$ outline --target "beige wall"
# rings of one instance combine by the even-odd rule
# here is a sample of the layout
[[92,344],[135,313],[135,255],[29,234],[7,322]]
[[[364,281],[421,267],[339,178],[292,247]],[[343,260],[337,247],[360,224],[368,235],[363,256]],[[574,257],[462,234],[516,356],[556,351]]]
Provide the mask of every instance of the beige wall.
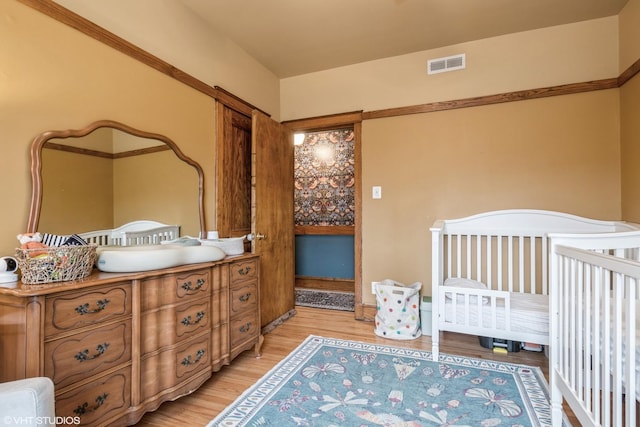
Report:
[[[614,89],[589,93],[441,112],[365,121],[363,125],[363,293],[365,302],[373,304],[376,299],[367,291],[369,282],[389,278],[408,283],[420,280],[425,286],[424,293],[430,295],[431,253],[429,228],[436,219],[454,218],[497,209],[520,208],[552,209],[602,219],[620,219],[620,159],[618,141],[618,91]],[[382,185],[383,199],[373,200],[370,196],[372,185]]]
[[113,179],[113,161],[102,157],[87,156],[69,152],[49,149],[42,149],[42,171],[43,193],[41,210],[44,214],[40,216],[39,229],[52,234],[70,234],[110,228],[114,228]]
[[629,0],[626,5],[618,16],[619,22],[619,44],[620,52],[619,71],[623,72],[640,58],[640,0]]
[[640,223],[640,166],[640,122],[640,76],[637,75],[621,89],[621,130],[620,134],[621,142],[621,157],[622,161],[621,180],[622,204],[622,217],[626,220]]
[[[638,166],[640,162],[640,118],[640,76],[636,75],[633,79],[626,83],[620,90],[621,106],[620,126],[621,158],[621,169],[622,215],[625,220],[636,222],[640,222],[640,170]],[[619,17],[620,25],[620,64],[622,72],[640,58],[640,0],[629,0]]]
[[193,12],[178,1],[140,0],[118,0],[98,1],[76,0],[53,0],[63,6],[89,19],[93,22],[204,82],[212,86],[220,86],[268,113],[277,121],[280,116],[279,79],[233,42],[210,28]]
[[[496,37],[442,48],[368,62],[281,80],[281,118],[287,120],[358,110],[368,111],[450,100],[609,78],[618,76],[617,16],[601,19]],[[466,52],[467,69],[431,75],[426,74],[426,60]]]
[[2,14],[0,22],[0,94],[0,124],[1,134],[0,177],[3,183],[3,200],[0,215],[0,255],[13,254],[17,243],[16,235],[26,230],[31,190],[29,150],[31,141],[44,130],[79,128],[99,119],[110,119],[122,122],[139,129],[166,135],[177,143],[186,155],[200,162],[205,172],[207,224],[215,224],[215,150],[214,101],[210,98],[36,11],[13,0],[5,0],[0,3]]
[[180,235],[199,236],[198,195],[198,177],[196,169],[176,157],[172,150],[156,153],[119,159],[115,161],[114,170],[114,226],[118,226],[134,220],[145,219],[151,219],[172,225],[180,225]]
[[[619,90],[612,90],[434,113],[364,121],[362,135],[363,226],[362,231],[363,264],[362,269],[364,303],[375,304],[374,296],[368,291],[370,282],[390,278],[409,283],[419,280],[425,284],[423,294],[430,294],[430,227],[436,219],[453,218],[495,209],[516,208],[552,209],[603,219],[621,219],[619,122],[620,118]],[[289,119],[356,110],[369,111],[618,77],[618,17],[606,18],[497,37],[285,79],[281,83],[282,118]],[[429,76],[424,72],[427,59],[466,52],[467,66],[465,70]],[[374,201],[370,196],[373,185],[383,186],[383,199]]]
[[[425,286],[423,293],[430,294],[430,235],[428,229],[436,219],[459,217],[488,210],[508,208],[534,208],[558,210],[603,219],[636,219],[623,214],[622,194],[640,193],[637,168],[627,168],[627,185],[620,185],[621,167],[620,133],[628,140],[626,151],[634,149],[639,125],[629,123],[639,110],[630,108],[640,96],[630,87],[626,88],[468,109],[364,121],[362,134],[363,234],[363,302],[373,304],[375,300],[368,290],[370,282],[390,278],[405,282],[422,281]],[[612,17],[497,37],[285,79],[281,83],[282,118],[288,119],[358,110],[369,111],[603,79],[614,78],[640,57],[638,0],[631,0],[620,18]],[[424,72],[427,59],[466,52],[467,66],[465,70],[429,76]],[[383,199],[374,201],[370,196],[372,185],[383,186]],[[640,202],[633,203],[640,220]]]

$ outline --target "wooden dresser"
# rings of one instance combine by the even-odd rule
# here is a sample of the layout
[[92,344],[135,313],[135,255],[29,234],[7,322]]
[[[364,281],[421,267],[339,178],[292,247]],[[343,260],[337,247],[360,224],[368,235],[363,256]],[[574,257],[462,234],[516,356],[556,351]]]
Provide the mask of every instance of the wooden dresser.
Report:
[[191,393],[223,366],[230,363],[240,352],[253,348],[258,357],[263,339],[260,330],[259,287],[259,257],[246,254],[215,262],[196,264],[146,272],[120,274],[96,272],[83,280],[43,285],[25,285],[20,283],[14,288],[0,288],[0,382],[37,376],[48,376],[54,381],[56,393],[56,415],[62,417],[79,417],[80,425],[134,425],[146,412],[154,410],[163,402]]

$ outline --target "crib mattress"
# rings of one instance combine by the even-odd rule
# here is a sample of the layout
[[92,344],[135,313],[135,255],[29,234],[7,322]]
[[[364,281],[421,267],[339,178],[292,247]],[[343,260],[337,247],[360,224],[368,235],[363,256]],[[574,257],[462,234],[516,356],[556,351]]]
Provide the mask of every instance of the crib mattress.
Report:
[[[511,332],[521,332],[539,335],[549,335],[549,299],[547,295],[534,294],[512,293],[510,297],[511,306],[510,327]],[[479,312],[477,304],[469,304],[469,324],[484,328],[493,328],[491,305],[482,305]],[[464,305],[458,303],[454,309],[453,301],[445,299],[444,316],[446,323],[465,324],[466,311]],[[504,302],[499,300],[496,309],[496,325],[495,330],[506,330]]]

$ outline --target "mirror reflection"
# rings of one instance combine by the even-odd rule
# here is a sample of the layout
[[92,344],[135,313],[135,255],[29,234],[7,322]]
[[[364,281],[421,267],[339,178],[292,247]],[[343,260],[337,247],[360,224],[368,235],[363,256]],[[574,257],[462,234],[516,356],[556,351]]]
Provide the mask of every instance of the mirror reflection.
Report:
[[[170,145],[171,141],[141,136],[116,127],[115,122],[111,122],[112,126],[100,126],[80,136],[56,135],[55,131],[41,143],[41,170],[40,177],[41,198],[39,211],[32,206],[32,214],[36,218],[29,223],[35,224],[37,231],[59,234],[85,233],[90,231],[115,228],[132,221],[149,220],[179,226],[181,235],[198,236],[204,227],[202,223],[202,175],[199,165],[187,158],[181,159],[177,147]],[[34,177],[34,192],[38,189],[37,177]]]

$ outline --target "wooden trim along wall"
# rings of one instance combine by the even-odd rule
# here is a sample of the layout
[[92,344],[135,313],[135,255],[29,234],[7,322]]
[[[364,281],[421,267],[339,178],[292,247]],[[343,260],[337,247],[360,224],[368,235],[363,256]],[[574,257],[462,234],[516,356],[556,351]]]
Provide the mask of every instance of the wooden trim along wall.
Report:
[[355,281],[351,279],[329,278],[321,277],[297,276],[295,278],[295,287],[303,289],[312,289],[328,291],[350,292],[354,292],[355,285]]
[[293,228],[296,235],[354,235],[355,231],[355,226],[301,226],[297,225]]
[[562,95],[566,95],[599,90],[610,89],[619,87],[618,78],[612,78],[594,81],[562,85],[543,88],[525,90],[456,100],[437,102],[419,105],[378,110],[363,113],[363,120],[432,112],[488,105],[541,98]]

